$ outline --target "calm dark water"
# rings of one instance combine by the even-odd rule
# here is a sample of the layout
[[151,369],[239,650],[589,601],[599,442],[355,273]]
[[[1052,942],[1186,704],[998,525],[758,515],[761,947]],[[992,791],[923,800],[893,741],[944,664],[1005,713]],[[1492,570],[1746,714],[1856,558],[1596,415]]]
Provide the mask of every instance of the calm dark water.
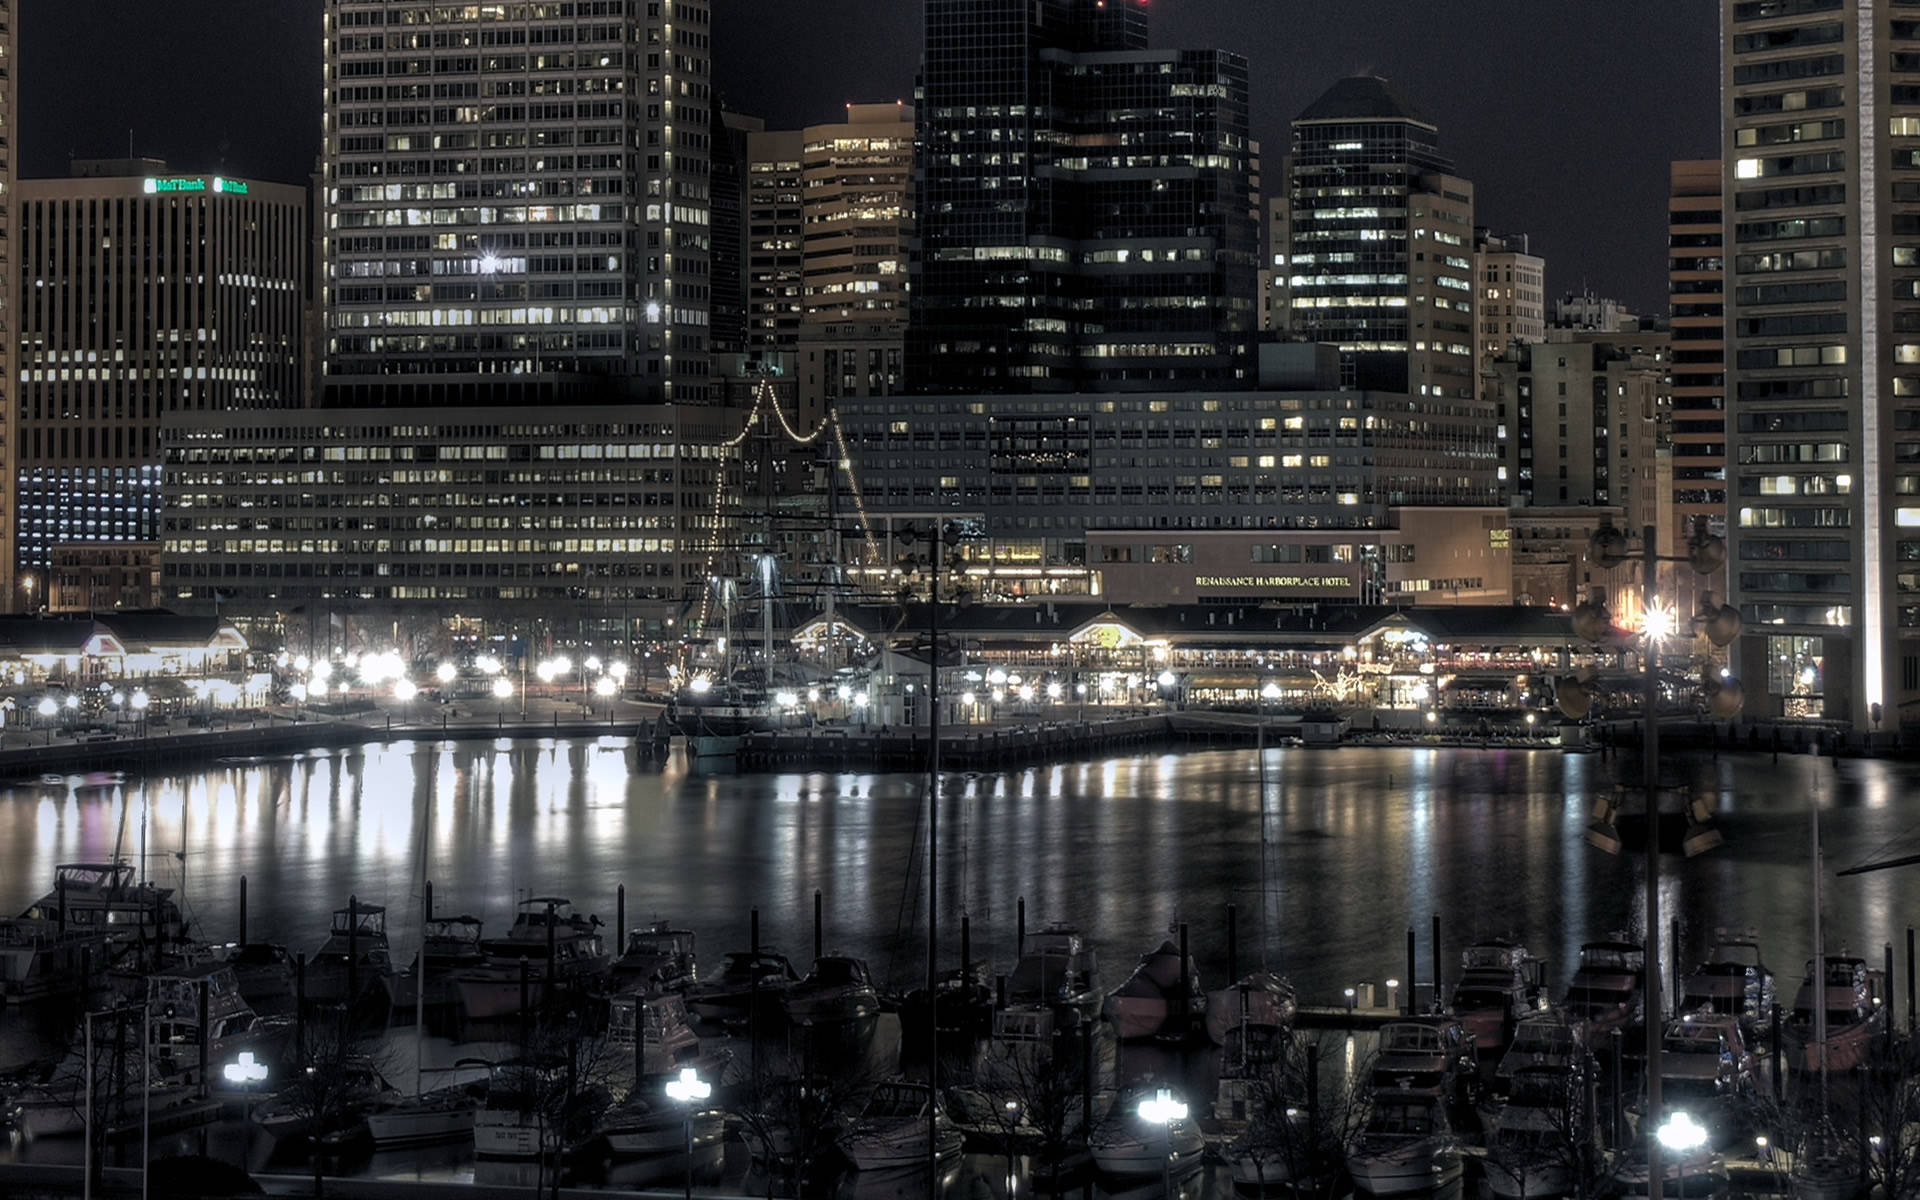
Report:
[[[660,916],[695,929],[706,961],[746,944],[750,907],[760,907],[763,935],[803,963],[811,955],[813,890],[822,891],[827,945],[866,956],[878,976],[910,985],[924,965],[924,776],[891,774],[696,776],[681,765],[635,770],[620,743],[563,740],[406,744],[162,774],[99,787],[77,779],[0,790],[0,910],[16,912],[49,887],[55,862],[139,856],[144,835],[148,873],[179,889],[202,938],[237,936],[237,879],[249,878],[251,937],[311,950],[323,939],[328,911],[351,895],[390,908],[390,932],[403,954],[417,930],[422,833],[439,911],[473,913],[502,930],[518,894],[564,895],[613,926],[616,885],[627,885],[629,923]],[[1616,761],[1543,752],[1352,748],[1267,751],[1264,823],[1260,758],[1252,751],[1141,756],[945,780],[940,829],[943,944],[957,961],[959,913],[972,917],[975,954],[1012,966],[1016,897],[1026,897],[1029,929],[1054,919],[1075,922],[1098,947],[1110,985],[1175,922],[1187,921],[1204,978],[1217,982],[1226,972],[1225,905],[1238,905],[1242,971],[1261,959],[1291,974],[1309,1002],[1336,1003],[1342,987],[1404,974],[1404,930],[1418,928],[1421,979],[1429,975],[1428,920],[1439,913],[1448,972],[1473,936],[1520,937],[1565,981],[1581,941],[1641,924],[1638,857],[1605,857],[1580,840],[1594,799],[1614,786]],[[1672,758],[1666,772],[1717,807],[1728,844],[1695,860],[1665,859],[1664,902],[1682,922],[1684,960],[1703,955],[1719,926],[1753,928],[1789,987],[1811,947],[1810,806],[1820,804],[1828,852],[1828,942],[1874,955],[1920,917],[1920,867],[1836,880],[1835,868],[1920,845],[1913,829],[1915,769],[1797,755]]]

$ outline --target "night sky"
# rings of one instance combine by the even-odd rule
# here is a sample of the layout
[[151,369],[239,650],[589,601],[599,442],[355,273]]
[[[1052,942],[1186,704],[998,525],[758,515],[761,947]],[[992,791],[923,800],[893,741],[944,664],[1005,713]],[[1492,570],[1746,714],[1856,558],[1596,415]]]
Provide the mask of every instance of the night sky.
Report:
[[[1549,297],[1585,286],[1648,312],[1665,312],[1665,178],[1668,160],[1717,154],[1717,6],[1658,0],[1589,5],[1504,0],[1154,0],[1156,45],[1235,48],[1250,58],[1255,132],[1263,144],[1269,190],[1278,186],[1288,121],[1337,77],[1362,71],[1384,75],[1441,127],[1442,146],[1477,187],[1479,224],[1532,235],[1532,249],[1547,258]],[[133,146],[184,171],[221,170],[242,177],[305,183],[319,149],[320,7],[316,0],[55,0],[18,5],[21,163],[26,176],[64,174],[68,157],[117,157]],[[716,0],[716,70],[725,103],[779,127],[831,119],[844,102],[910,97],[918,57],[919,5],[915,0]]]

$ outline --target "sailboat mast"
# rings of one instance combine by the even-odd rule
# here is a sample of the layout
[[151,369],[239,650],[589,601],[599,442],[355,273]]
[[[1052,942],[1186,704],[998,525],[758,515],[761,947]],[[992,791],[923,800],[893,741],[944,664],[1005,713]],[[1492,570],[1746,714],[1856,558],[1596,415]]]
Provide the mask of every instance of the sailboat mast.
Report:
[[1813,912],[1814,960],[1812,969],[1814,1034],[1819,1073],[1821,1114],[1824,1121],[1828,1111],[1829,1086],[1828,1063],[1827,993],[1823,924],[1823,857],[1820,834],[1819,801],[1817,790],[1812,815],[1813,831]]

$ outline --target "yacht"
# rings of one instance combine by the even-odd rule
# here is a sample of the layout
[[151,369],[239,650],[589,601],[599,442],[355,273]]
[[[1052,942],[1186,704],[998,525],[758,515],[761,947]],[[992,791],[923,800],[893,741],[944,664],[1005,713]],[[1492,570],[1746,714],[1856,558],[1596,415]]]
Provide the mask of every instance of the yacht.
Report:
[[858,1117],[839,1140],[839,1148],[857,1172],[924,1165],[929,1159],[928,1105],[934,1105],[932,1133],[936,1160],[958,1155],[962,1147],[962,1136],[947,1118],[925,1084],[890,1081],[877,1087]]
[[1474,1040],[1459,1021],[1451,1017],[1437,1016],[1392,1021],[1380,1028],[1379,1047],[1372,1066],[1371,1083],[1376,1092],[1429,1095],[1449,1104],[1471,1101],[1478,1089],[1478,1064]]
[[1183,964],[1178,946],[1169,938],[1154,950],[1142,956],[1131,976],[1107,996],[1104,1012],[1123,1041],[1162,1036],[1183,1036],[1203,1014],[1207,998],[1190,955]]
[[1052,922],[1043,929],[1027,936],[1026,944],[1007,982],[1007,1002],[1009,1006],[1043,1005],[1073,1008],[1088,1020],[1099,1015],[1102,1005],[1096,957],[1074,926]]
[[[1883,1035],[1888,1017],[1884,1000],[1885,984],[1882,970],[1869,967],[1863,959],[1843,954],[1825,956],[1823,969],[1816,973],[1813,962],[1808,963],[1806,979],[1799,990],[1792,1015],[1782,1028],[1782,1048],[1789,1066],[1801,1071],[1848,1071],[1866,1062],[1875,1039]],[[1824,1000],[1827,1039],[1824,1065],[1814,1031],[1813,1008],[1818,994]]]
[[1624,1029],[1640,1020],[1643,1003],[1644,948],[1639,944],[1617,939],[1583,944],[1578,965],[1562,1008],[1582,1039],[1590,1048],[1615,1029]]
[[282,945],[271,943],[246,943],[226,946],[224,960],[233,970],[240,993],[256,1011],[279,1011],[290,1007],[294,1000],[296,967],[293,955]]
[[1526,1200],[1533,1197],[1573,1195],[1578,1188],[1583,1159],[1593,1148],[1598,1133],[1586,1103],[1586,1080],[1582,1071],[1570,1066],[1528,1066],[1519,1069],[1512,1078],[1508,1100],[1487,1136],[1484,1174],[1492,1194],[1505,1200]]
[[287,1090],[252,1107],[248,1115],[253,1123],[275,1138],[280,1140],[335,1136],[360,1124],[366,1112],[382,1099],[396,1093],[371,1061],[358,1060],[339,1064],[342,1075],[339,1087],[327,1100],[334,1109],[320,1130],[314,1128],[314,1106],[309,1095],[298,1089]]
[[[473,1117],[474,1154],[481,1158],[529,1159],[556,1154],[565,1146],[578,1141],[591,1131],[591,1114],[605,1098],[600,1088],[579,1086],[570,1105],[557,1100],[565,1092],[565,1063],[513,1061],[485,1064],[490,1069],[484,1098]],[[476,1064],[478,1060],[464,1060],[460,1065]]]
[[[672,1076],[685,1066],[696,1065],[702,1042],[689,1023],[684,999],[677,993],[646,995],[628,990],[609,997],[607,1043],[619,1072],[638,1067],[637,1085],[648,1078]],[[639,1054],[635,1053],[635,1019],[639,1021],[640,1038]]]
[[1523,945],[1503,940],[1489,940],[1470,945],[1462,953],[1462,973],[1452,993],[1452,1010],[1475,1039],[1480,1052],[1496,1052],[1504,1046],[1521,1019],[1536,1010],[1543,983],[1543,964],[1531,956]]
[[1198,1168],[1205,1153],[1205,1141],[1201,1129],[1193,1116],[1163,1124],[1149,1122],[1138,1114],[1138,1094],[1121,1098],[1109,1112],[1106,1120],[1094,1130],[1089,1144],[1095,1165],[1105,1175],[1122,1177],[1170,1174],[1178,1177]]
[[658,920],[627,932],[626,944],[612,967],[616,987],[627,988],[637,982],[649,990],[684,992],[696,983],[695,936],[690,930],[672,928],[668,922]]
[[[1674,1200],[1715,1200],[1729,1195],[1730,1181],[1725,1161],[1708,1144],[1697,1150],[1682,1153],[1667,1149],[1661,1151],[1662,1196]],[[1610,1176],[1611,1191],[1622,1197],[1649,1196],[1649,1173],[1644,1144],[1627,1153],[1621,1154]]]
[[328,938],[306,966],[305,997],[309,1005],[340,1005],[385,1018],[392,1011],[394,970],[385,925],[386,912],[384,906],[352,904],[333,912]]
[[1449,1126],[1441,1099],[1425,1093],[1404,1093],[1376,1089],[1369,1118],[1348,1153],[1347,1166],[1356,1188],[1375,1196],[1425,1192],[1457,1178],[1461,1170],[1460,1148]]
[[[262,1018],[242,997],[232,968],[222,963],[200,963],[163,969],[147,976],[148,1045],[155,1080],[205,1083],[199,1076],[203,1061],[211,1080],[220,1080],[223,1069],[248,1053],[261,1062],[276,1062],[293,1027],[287,1018]],[[201,996],[205,997],[206,1045],[201,1044]]]
[[787,957],[770,947],[757,951],[739,951],[726,954],[718,974],[690,986],[685,993],[688,1008],[696,1017],[725,1024],[746,1024],[757,994],[761,1004],[776,1003],[799,978]]
[[22,1004],[66,996],[78,996],[91,970],[105,967],[108,957],[105,939],[98,933],[76,929],[62,932],[36,920],[0,920],[0,1004]]
[[1583,1065],[1586,1055],[1577,1037],[1577,1031],[1561,1013],[1548,1011],[1536,1013],[1521,1020],[1516,1027],[1513,1039],[1494,1070],[1494,1091],[1505,1093],[1509,1091],[1514,1077],[1521,1071],[1531,1067],[1572,1068]]
[[807,976],[788,989],[782,1001],[789,1020],[802,1025],[814,1025],[856,1021],[875,1016],[880,1012],[879,1000],[865,961],[841,955],[827,955],[815,960]]
[[1230,1032],[1243,1026],[1260,1026],[1282,1029],[1291,1029],[1297,1008],[1294,989],[1287,977],[1265,970],[1259,970],[1247,974],[1231,986],[1211,993],[1207,997],[1205,1023],[1209,1039],[1216,1045],[1225,1045]]
[[55,887],[19,914],[22,921],[38,922],[65,932],[102,931],[110,942],[168,943],[181,939],[185,928],[178,905],[173,898],[173,889],[157,887],[149,881],[137,882],[134,865],[125,862],[60,864],[55,867]]
[[658,1092],[642,1094],[636,1092],[604,1113],[597,1123],[593,1138],[604,1142],[607,1154],[616,1159],[643,1157],[662,1153],[685,1152],[691,1139],[692,1148],[696,1149],[718,1145],[725,1139],[726,1114],[717,1107],[708,1107],[692,1112]]
[[611,965],[596,918],[579,916],[572,911],[570,901],[560,897],[532,897],[520,903],[514,922],[505,937],[482,940],[485,960],[452,976],[463,1010],[468,1020],[485,1021],[512,1017],[521,1011],[523,961],[529,1001],[537,1005],[546,991],[553,989],[586,990],[601,985]]
[[1754,1090],[1755,1057],[1749,1050],[1737,1017],[1705,1011],[1669,1019],[1664,1028],[1661,1043],[1661,1061],[1664,1081],[1662,1099],[1669,1107],[1685,1109],[1717,1136]]
[[390,1091],[377,1099],[363,1118],[369,1135],[377,1149],[465,1139],[473,1135],[479,1101],[472,1088],[462,1084],[411,1095]]
[[1723,938],[1714,947],[1707,960],[1684,980],[1680,1011],[1698,1011],[1703,1009],[1737,1017],[1750,1042],[1766,1036],[1776,995],[1775,978],[1762,960],[1757,942],[1751,938]]
[[1284,1094],[1291,1034],[1279,1026],[1250,1024],[1229,1030],[1222,1051],[1212,1113],[1214,1121],[1228,1138],[1237,1137],[1260,1119],[1265,1109],[1276,1104],[1293,1105],[1293,1096]]
[[[438,1009],[457,1003],[459,995],[455,980],[460,973],[484,964],[486,958],[482,920],[468,915],[429,918],[423,925],[421,951],[414,966],[396,976],[394,1007],[402,1011],[423,1007]],[[417,996],[415,989],[422,986],[427,990],[424,997]]]

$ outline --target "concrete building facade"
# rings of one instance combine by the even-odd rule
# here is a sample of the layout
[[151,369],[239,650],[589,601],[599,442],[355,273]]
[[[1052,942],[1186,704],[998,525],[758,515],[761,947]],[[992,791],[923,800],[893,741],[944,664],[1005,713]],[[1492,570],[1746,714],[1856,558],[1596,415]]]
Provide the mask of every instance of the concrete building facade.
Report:
[[615,3],[434,5],[376,0],[327,0],[325,8],[322,225],[326,324],[326,403],[340,406],[700,401],[710,387],[711,17],[709,0],[621,0]]
[[1475,277],[1478,283],[1477,316],[1479,327],[1478,369],[1481,374],[1515,342],[1533,343],[1545,340],[1547,326],[1544,295],[1544,259],[1529,253],[1526,236],[1498,236],[1480,228],[1475,234]]
[[61,546],[150,544],[161,540],[162,425],[174,414],[293,409],[305,403],[309,243],[306,191],[299,188],[207,175],[170,174],[154,159],[80,163],[74,178],[22,181],[16,188],[18,224],[12,250],[19,258],[23,303],[17,306],[18,402],[8,440],[13,446],[14,567],[47,604],[48,570]]

